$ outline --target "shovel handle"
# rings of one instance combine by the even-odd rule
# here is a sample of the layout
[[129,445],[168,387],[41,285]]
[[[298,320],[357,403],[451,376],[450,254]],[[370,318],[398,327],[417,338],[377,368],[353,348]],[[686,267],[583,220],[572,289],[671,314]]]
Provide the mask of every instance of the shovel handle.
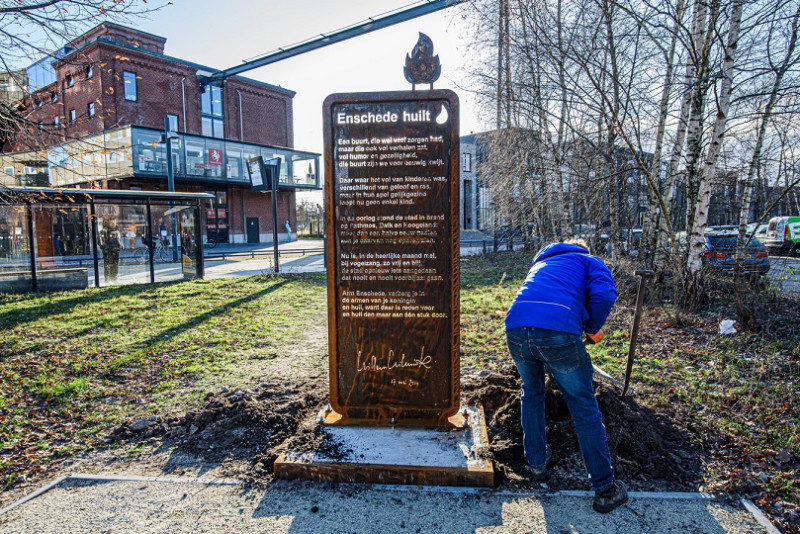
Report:
[[636,305],[630,343],[629,348],[623,390],[621,396],[624,397],[628,391],[636,347],[643,303],[645,291],[645,281],[656,273],[651,270],[636,270],[635,275],[640,276]]

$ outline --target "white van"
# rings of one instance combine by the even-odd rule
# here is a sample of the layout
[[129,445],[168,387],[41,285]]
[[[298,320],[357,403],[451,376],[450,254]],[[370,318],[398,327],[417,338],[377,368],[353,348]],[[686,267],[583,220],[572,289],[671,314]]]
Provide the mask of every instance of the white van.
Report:
[[763,242],[770,254],[785,254],[796,255],[800,254],[800,216],[789,216],[787,217],[777,217],[773,218],[768,222],[767,229]]

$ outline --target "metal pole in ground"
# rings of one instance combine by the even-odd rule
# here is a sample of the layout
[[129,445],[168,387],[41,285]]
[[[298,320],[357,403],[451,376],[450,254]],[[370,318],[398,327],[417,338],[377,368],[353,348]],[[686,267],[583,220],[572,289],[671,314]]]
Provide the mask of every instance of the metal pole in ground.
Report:
[[275,274],[279,274],[279,259],[278,240],[277,193],[281,164],[281,158],[274,158],[264,163],[267,167],[271,190],[273,233],[274,267]]
[[655,274],[652,270],[636,270],[634,274],[640,277],[638,292],[630,343],[628,353],[624,384],[621,397],[624,397],[628,391],[637,341],[643,303],[647,279]]
[[[166,155],[166,165],[168,188],[168,192],[175,192],[174,172],[172,154],[172,143],[173,139],[177,140],[179,138],[171,132],[170,126],[169,115],[166,115],[164,122],[164,132],[163,137],[165,145]],[[170,221],[172,245],[172,256],[173,262],[177,262],[179,258],[178,252],[177,229],[177,222],[176,215],[173,210],[174,206],[174,201],[170,200],[169,204],[170,208]]]

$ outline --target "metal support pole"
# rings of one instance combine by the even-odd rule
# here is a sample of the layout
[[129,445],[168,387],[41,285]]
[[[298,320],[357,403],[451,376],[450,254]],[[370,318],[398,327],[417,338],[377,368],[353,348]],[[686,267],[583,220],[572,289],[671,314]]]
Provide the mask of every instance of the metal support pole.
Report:
[[199,81],[204,85],[246,72],[250,70],[270,64],[305,53],[355,37],[359,36],[438,11],[461,3],[466,0],[430,0],[424,4],[401,10],[382,17],[368,19],[350,27],[314,38],[286,48],[280,48],[276,51],[255,59],[225,70],[215,72],[209,76],[202,76]]
[[[165,124],[164,131],[166,154],[168,189],[169,192],[175,192],[174,173],[172,155],[172,133],[170,129],[169,117],[165,115],[164,124]],[[173,251],[173,262],[178,262],[177,235],[176,215],[173,210],[170,216],[171,226],[171,239]],[[174,208],[174,201],[169,201],[170,211]]]
[[272,203],[273,227],[273,240],[274,262],[275,274],[279,273],[278,229],[277,206],[277,187],[279,178],[281,163],[281,158],[276,158],[271,160],[268,169],[270,180]]
[[99,268],[98,237],[97,219],[95,206],[93,197],[90,198],[90,212],[91,232],[92,238],[93,260],[95,287],[100,287]]
[[33,209],[31,204],[27,202],[28,224],[28,235],[30,254],[32,285],[32,291],[37,292],[37,278],[36,253],[33,213]]
[[155,284],[154,261],[154,251],[153,240],[152,223],[150,199],[148,196],[146,207],[147,222],[146,225],[146,235],[148,256],[150,276],[151,283]]
[[204,252],[202,238],[202,215],[203,203],[202,199],[197,199],[197,215],[196,219],[197,223],[195,226],[195,231],[197,247],[196,255],[197,261],[197,274],[200,279],[204,279]]

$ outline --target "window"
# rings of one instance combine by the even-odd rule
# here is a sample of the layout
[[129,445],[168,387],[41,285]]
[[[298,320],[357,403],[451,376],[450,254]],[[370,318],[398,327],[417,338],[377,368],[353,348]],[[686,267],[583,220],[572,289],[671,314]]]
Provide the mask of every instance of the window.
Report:
[[464,157],[463,162],[463,170],[466,172],[470,172],[472,171],[471,166],[472,168],[472,154],[470,153],[464,153],[463,156]]
[[36,102],[36,108],[41,108],[43,104],[42,101],[37,99]]
[[44,124],[42,122],[38,122],[37,124],[38,126],[38,130],[41,132],[45,131],[44,130]]
[[210,137],[224,138],[223,123],[222,119],[213,118],[207,117],[202,117],[202,135]]
[[65,81],[66,79],[66,86],[69,87],[73,87],[74,83],[74,79],[72,75],[67,75]]
[[69,120],[70,122],[74,122],[76,119],[76,113],[75,109],[70,109],[69,112]]
[[50,102],[53,103],[57,102],[58,100],[58,96],[56,92],[55,91],[51,91],[50,94]]
[[201,99],[201,110],[203,115],[209,115],[223,117],[222,98],[222,88],[213,85],[209,85],[202,88]]
[[135,73],[127,71],[123,71],[124,93],[124,99],[127,101],[134,101],[134,102],[138,100],[137,83],[137,77]]
[[169,121],[169,130],[175,132],[179,130],[178,120],[178,116],[176,115],[171,114],[167,114],[167,117]]
[[59,125],[59,117],[57,116],[55,116],[53,122],[54,127],[56,127],[56,129]]
[[87,111],[88,117],[93,117],[95,114],[95,104],[94,102],[90,102],[87,107]]
[[213,85],[209,85],[201,88],[201,112],[202,132],[204,136],[224,138],[224,113],[222,88]]
[[12,176],[14,175],[14,171],[13,167],[6,167],[4,168],[4,172],[6,175],[10,175]]
[[85,69],[85,79],[91,79],[93,76],[93,70],[91,65],[87,65]]
[[202,135],[211,137],[213,134],[212,118],[202,117],[201,121],[202,123]]

